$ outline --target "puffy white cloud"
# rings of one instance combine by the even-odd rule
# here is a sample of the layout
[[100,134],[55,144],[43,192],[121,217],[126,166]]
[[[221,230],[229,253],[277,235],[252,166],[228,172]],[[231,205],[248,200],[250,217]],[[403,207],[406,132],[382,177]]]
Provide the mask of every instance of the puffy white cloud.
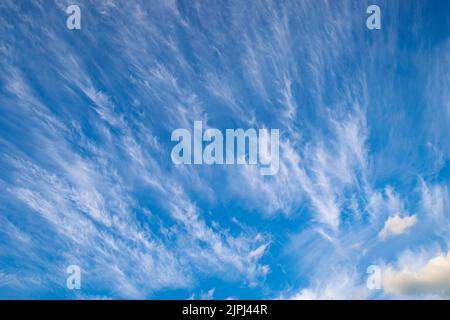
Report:
[[383,287],[385,292],[388,293],[403,296],[421,296],[426,295],[444,298],[450,298],[450,252],[445,255],[440,255],[430,259],[423,267],[415,271],[405,267],[399,270],[394,270],[391,266],[384,270],[383,275]]
[[398,214],[389,217],[386,221],[382,230],[380,231],[379,236],[382,240],[386,239],[390,237],[402,234],[406,232],[413,226],[416,224],[417,220],[416,216],[412,215],[413,216],[402,217]]

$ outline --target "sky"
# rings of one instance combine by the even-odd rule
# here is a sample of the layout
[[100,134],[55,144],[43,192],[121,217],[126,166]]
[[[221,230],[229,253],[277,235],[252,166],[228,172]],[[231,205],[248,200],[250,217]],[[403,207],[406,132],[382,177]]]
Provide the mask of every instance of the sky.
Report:
[[[1,0],[0,5],[0,299],[450,299],[450,139],[450,1],[441,0],[343,0],[339,1],[311,0],[197,0],[122,0]],[[177,165],[171,160],[172,132],[180,127],[192,131],[195,120],[212,129],[265,128],[280,130],[278,173],[261,176],[258,165]],[[367,6],[376,4],[381,10],[381,29],[367,29]],[[81,14],[81,30],[66,27],[68,5],[78,4]],[[80,267],[80,289],[68,288],[68,266]]]

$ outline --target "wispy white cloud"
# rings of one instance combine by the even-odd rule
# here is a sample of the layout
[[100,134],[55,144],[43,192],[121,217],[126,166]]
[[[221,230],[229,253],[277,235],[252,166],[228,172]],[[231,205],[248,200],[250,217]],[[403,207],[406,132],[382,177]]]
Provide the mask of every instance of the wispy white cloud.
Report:
[[360,281],[356,272],[351,272],[348,270],[332,270],[329,275],[317,280],[311,287],[304,288],[290,296],[284,298],[295,300],[327,300],[350,299],[357,299],[355,300],[366,299],[369,295],[369,291]]
[[213,288],[209,290],[205,293],[201,293],[200,295],[200,299],[203,300],[212,300],[214,298],[215,288]]
[[[51,108],[39,99],[24,75],[15,69],[8,69],[11,76],[6,87],[9,93],[15,100],[16,112],[22,114],[22,121],[32,125],[29,130],[30,138],[40,148],[26,155],[10,144],[8,152],[2,155],[2,164],[13,169],[12,180],[6,187],[11,198],[20,201],[46,221],[47,225],[68,248],[62,259],[68,264],[77,263],[87,275],[89,285],[109,289],[118,296],[145,297],[162,288],[191,288],[198,278],[206,274],[226,276],[233,281],[244,280],[252,287],[267,274],[267,267],[258,263],[264,253],[263,246],[269,240],[248,228],[232,234],[216,222],[213,227],[203,218],[203,211],[194,204],[180,182],[180,173],[162,166],[159,158],[164,151],[151,130],[139,117],[125,116],[113,95],[95,88],[86,74],[84,65],[80,62],[77,68],[80,78],[63,88],[74,88],[86,95],[95,113],[87,113],[91,128],[104,139],[97,142],[79,121],[57,118]],[[178,107],[185,109],[186,120],[174,113],[174,124],[187,124],[196,115],[190,113],[191,107],[198,105],[195,96],[182,90],[168,72],[159,70],[148,79],[161,86],[160,82],[173,87],[172,93],[186,97],[187,107]],[[158,204],[163,211],[157,214],[134,199],[133,193],[138,185],[156,198],[165,199]],[[56,266],[45,265],[54,272],[45,280],[56,285],[65,263],[60,261]],[[60,64],[59,73],[68,81],[73,64]],[[26,250],[32,246],[36,251],[39,244],[33,243],[18,250]],[[30,108],[37,115],[40,122],[30,118]],[[10,231],[8,235],[18,239],[20,233]],[[39,157],[45,153],[47,160],[42,162]]]
[[428,185],[425,181],[421,180],[421,195],[422,209],[427,216],[433,217],[439,220],[443,219],[445,215],[446,211],[449,207],[449,199],[448,188],[446,184],[436,184]]

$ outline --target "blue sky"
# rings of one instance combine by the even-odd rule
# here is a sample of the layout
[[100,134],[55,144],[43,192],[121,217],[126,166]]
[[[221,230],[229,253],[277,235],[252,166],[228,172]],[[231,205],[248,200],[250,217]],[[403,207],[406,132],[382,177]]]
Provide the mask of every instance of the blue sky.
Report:
[[[87,299],[190,299],[345,299],[450,298],[450,201],[449,192],[450,166],[450,77],[450,3],[446,1],[327,1],[321,0],[253,1],[75,1],[81,8],[81,30],[66,29],[66,9],[73,1],[0,1],[0,298]],[[256,166],[174,165],[171,160],[171,132],[178,128],[192,129],[194,121],[202,121],[209,128],[276,128],[280,130],[280,170],[275,176],[261,176]],[[381,30],[366,29],[367,8],[371,3],[381,7]],[[81,290],[68,290],[66,269],[70,264],[81,266]],[[367,288],[367,268],[373,264],[381,270],[381,288],[374,290]]]

